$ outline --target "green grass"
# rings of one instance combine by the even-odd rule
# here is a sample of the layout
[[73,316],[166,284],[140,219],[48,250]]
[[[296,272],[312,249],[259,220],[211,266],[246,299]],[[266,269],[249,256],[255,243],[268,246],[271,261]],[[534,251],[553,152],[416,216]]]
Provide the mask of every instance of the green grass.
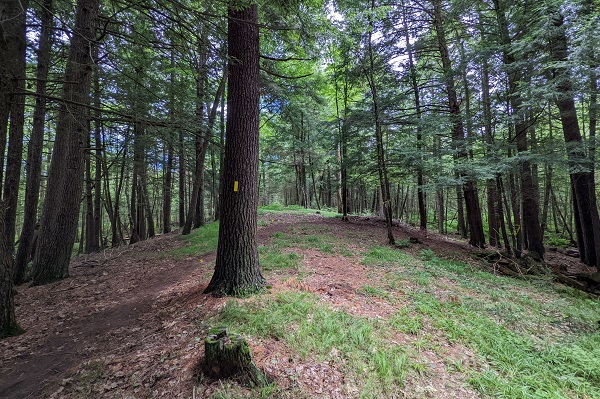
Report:
[[292,205],[284,206],[280,204],[270,204],[272,205],[262,206],[258,207],[258,214],[277,213],[282,213],[299,215],[308,214],[317,214],[317,212],[323,216],[330,217],[337,217],[338,215],[337,211],[330,209],[323,208],[320,210],[313,208],[305,208],[301,206],[297,205]]
[[[386,267],[386,288],[391,295],[397,288],[409,296],[409,304],[388,319],[389,325],[398,331],[419,337],[413,344],[416,349],[440,350],[435,334],[443,334],[450,342],[468,347],[476,354],[479,367],[473,368],[462,364],[456,359],[447,359],[447,368],[454,369],[460,368],[462,374],[466,374],[470,385],[486,397],[503,398],[600,398],[600,335],[598,323],[600,319],[600,305],[597,301],[568,288],[556,286],[546,278],[519,279],[497,276],[460,261],[438,257],[433,250],[422,250],[416,258],[389,247],[372,246],[364,255],[363,264],[376,268]],[[364,289],[380,297],[386,295],[378,289]],[[432,335],[426,331],[438,332]]]
[[345,243],[341,240],[326,234],[321,233],[317,234],[312,233],[313,230],[311,226],[302,226],[297,228],[293,228],[290,233],[277,232],[273,234],[269,247],[281,249],[285,248],[316,249],[325,254],[334,254],[341,253],[345,256],[353,256],[348,250]]
[[391,247],[377,246],[372,246],[365,254],[362,263],[369,266],[393,266],[399,264],[405,264],[408,262],[413,260],[412,257],[398,250]]
[[[540,280],[526,281],[494,276],[482,271],[476,271],[465,263],[429,256],[421,257],[425,259],[424,266],[431,275],[448,280],[453,284],[449,287],[437,282],[427,289],[419,288],[409,294],[413,302],[410,310],[405,311],[409,320],[392,323],[402,331],[418,332],[418,325],[411,329],[411,321],[419,314],[452,342],[457,342],[472,348],[479,357],[484,371],[469,371],[469,383],[484,395],[501,398],[600,398],[600,334],[595,324],[600,317],[600,308],[597,301],[554,290],[550,282],[541,285]],[[460,295],[460,303],[440,298],[438,293],[449,288]],[[567,320],[580,327],[578,331],[569,330],[561,322]]]
[[380,397],[391,394],[403,386],[412,365],[407,349],[402,346],[385,342],[385,326],[376,320],[353,316],[343,311],[332,310],[318,302],[318,296],[306,293],[283,293],[274,297],[266,296],[242,303],[230,300],[222,310],[216,322],[230,326],[243,334],[260,338],[272,338],[284,341],[304,359],[315,357],[317,361],[333,362],[346,371],[349,377],[360,381],[361,397],[365,398]]
[[288,269],[299,270],[302,259],[302,256],[294,252],[282,252],[279,248],[268,246],[258,246],[261,268],[266,271]]
[[216,251],[217,250],[219,225],[218,222],[213,222],[197,229],[192,230],[189,235],[181,236],[188,244],[187,246],[178,248],[169,252],[179,257],[199,256]]

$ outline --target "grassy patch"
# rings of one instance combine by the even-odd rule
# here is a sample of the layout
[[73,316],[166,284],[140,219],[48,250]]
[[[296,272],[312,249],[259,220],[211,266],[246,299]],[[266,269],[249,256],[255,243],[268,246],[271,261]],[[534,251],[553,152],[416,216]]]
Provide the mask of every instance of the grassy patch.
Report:
[[381,397],[394,393],[404,385],[405,378],[412,365],[406,349],[399,345],[392,345],[383,341],[385,326],[376,320],[352,316],[345,312],[332,310],[318,303],[318,296],[306,293],[283,293],[274,297],[264,296],[248,302],[229,301],[220,314],[218,323],[230,325],[241,333],[261,338],[273,338],[284,341],[304,358],[316,357],[317,361],[327,361],[338,365],[360,382],[361,396],[366,398]]
[[391,247],[375,246],[370,248],[364,256],[362,263],[369,266],[392,266],[399,263],[405,264],[413,258],[398,250]]
[[277,213],[281,213],[301,215],[306,214],[320,214],[327,217],[334,217],[338,216],[337,211],[330,209],[326,209],[324,208],[320,210],[312,208],[305,208],[301,206],[297,205],[292,205],[286,206],[279,204],[270,204],[272,205],[262,206],[258,207],[258,214]]
[[[352,256],[352,253],[348,251],[345,244],[338,239],[329,235],[320,233],[314,234],[311,226],[300,226],[302,227],[292,229],[291,233],[275,232],[272,236],[270,247],[282,249],[283,248],[316,249],[325,254],[331,254],[342,253],[346,256]],[[323,231],[323,228],[317,231]]]
[[[496,277],[484,272],[475,272],[469,264],[427,256],[422,258],[427,272],[446,282],[432,280],[431,287],[418,287],[408,294],[412,300],[411,307],[390,320],[393,326],[404,332],[417,333],[424,320],[446,336],[449,341],[463,344],[473,349],[479,356],[482,366],[480,371],[468,371],[470,384],[483,394],[501,398],[600,398],[600,333],[591,327],[592,321],[600,319],[600,309],[597,302],[589,299],[572,297],[553,290],[551,286],[539,286],[534,283],[502,277]],[[551,324],[567,319],[581,327],[577,332],[553,328]],[[454,294],[446,297],[442,294],[450,288]]]
[[281,249],[268,246],[258,246],[261,268],[266,271],[288,269],[299,270],[302,259],[302,256],[294,252],[283,252]]
[[391,297],[390,293],[386,290],[382,288],[368,285],[365,285],[358,291],[363,293],[364,295],[376,297],[384,299],[390,299]]
[[[447,359],[447,368],[457,371],[466,376],[470,385],[484,395],[501,398],[600,398],[600,333],[598,329],[600,310],[597,300],[590,299],[572,290],[554,286],[551,281],[542,279],[515,279],[493,275],[463,262],[438,257],[433,250],[422,250],[417,258],[387,247],[371,247],[364,256],[363,264],[375,267],[393,267],[386,274],[387,286],[383,289],[391,293],[397,288],[407,295],[410,303],[387,320],[390,326],[400,332],[416,336],[413,347],[437,351],[440,332],[449,342],[466,346],[476,353],[479,365],[474,369],[455,359]],[[386,297],[380,288],[364,290],[379,297]]]
[[192,230],[190,234],[181,237],[189,244],[187,246],[175,249],[170,252],[173,254],[181,257],[192,256],[197,256],[216,251],[218,242],[218,234],[219,226],[218,222],[213,222],[197,229]]

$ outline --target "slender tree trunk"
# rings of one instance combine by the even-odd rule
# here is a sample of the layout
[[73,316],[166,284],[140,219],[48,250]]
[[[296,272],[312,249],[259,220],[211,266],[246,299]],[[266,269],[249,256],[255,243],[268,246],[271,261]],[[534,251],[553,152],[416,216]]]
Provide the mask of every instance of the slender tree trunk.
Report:
[[416,135],[419,164],[417,168],[417,189],[420,225],[420,228],[424,230],[427,229],[427,212],[425,198],[425,194],[423,189],[424,181],[422,160],[423,161],[421,152],[422,148],[422,133],[421,120],[422,114],[421,107],[420,92],[417,79],[417,72],[414,61],[413,49],[411,44],[408,24],[407,19],[407,8],[403,6],[403,25],[405,38],[406,52],[408,56],[410,77],[414,99],[416,117],[417,121]]
[[[486,180],[487,199],[488,227],[488,232],[489,242],[491,246],[500,246],[499,218],[496,207],[498,201],[498,197],[496,189],[496,179],[490,179]],[[484,139],[489,153],[492,149],[493,142],[492,129],[492,120],[490,95],[489,68],[487,60],[484,58],[482,68],[482,96],[484,124]]]
[[201,32],[198,41],[198,59],[196,87],[196,121],[198,128],[195,135],[195,163],[194,180],[190,197],[190,206],[186,220],[186,224],[183,230],[185,235],[189,233],[187,225],[192,221],[194,229],[204,225],[205,216],[204,197],[204,169],[206,149],[209,142],[208,131],[205,127],[204,112],[206,91],[205,88],[208,78],[207,59],[207,44],[204,32]]
[[338,213],[342,213],[342,221],[348,221],[348,198],[347,175],[347,165],[346,161],[347,143],[347,134],[348,126],[347,122],[348,100],[348,79],[347,72],[345,69],[344,74],[344,85],[342,93],[343,103],[343,117],[340,113],[338,95],[339,91],[337,79],[334,80],[336,94],[335,98],[339,137],[338,146],[338,161],[340,170],[338,180]]
[[93,242],[92,251],[98,251],[104,247],[102,232],[102,217],[101,213],[102,207],[102,167],[101,162],[103,150],[102,135],[102,128],[99,109],[101,105],[100,98],[101,94],[100,89],[99,60],[97,45],[94,51],[95,66],[94,72],[94,105],[96,109],[94,111],[94,134],[95,152],[94,163],[95,167],[94,186],[93,237],[92,244]]
[[[375,125],[375,135],[377,151],[378,169],[381,197],[381,202],[383,209],[383,213],[386,221],[388,244],[393,246],[395,243],[392,227],[392,211],[390,190],[383,139],[383,135],[380,118],[379,99],[375,80],[374,71],[375,65],[372,44],[372,35],[374,27],[372,17],[369,17],[369,35],[368,40],[369,62],[369,68],[366,73],[370,88],[373,104],[372,109]],[[371,1],[371,10],[373,13],[375,6],[375,0]]]
[[173,182],[172,173],[174,161],[174,147],[170,137],[168,138],[167,147],[167,156],[165,164],[165,177],[163,191],[163,233],[168,233],[172,230],[171,221],[172,192],[172,188]]
[[186,182],[186,178],[185,139],[185,135],[182,129],[179,132],[179,152],[178,156],[179,160],[179,167],[178,190],[179,220],[179,226],[183,227],[185,223],[185,202]]
[[[82,205],[84,208],[85,228],[82,232],[82,245],[80,249],[84,253],[88,254],[93,252],[92,246],[94,222],[93,207],[93,187],[94,183],[91,176],[91,145],[90,136],[89,133],[86,137],[86,142],[84,151],[85,165],[84,179],[85,181],[85,201]],[[90,131],[90,126],[88,123],[88,131]]]
[[46,114],[46,82],[48,74],[50,59],[50,53],[52,45],[53,20],[52,13],[52,0],[44,0],[40,13],[41,33],[40,31],[36,76],[37,80],[35,106],[32,129],[28,149],[26,167],[26,174],[27,178],[25,192],[25,201],[23,213],[24,217],[15,262],[14,280],[16,285],[24,282],[27,264],[32,256],[33,241],[35,229],[37,222],[37,212],[41,180],[45,114]]
[[220,189],[223,173],[223,166],[225,142],[225,92],[221,97],[220,114],[219,155],[219,163],[218,178],[219,186],[216,192],[217,197],[215,203],[215,221],[219,220],[221,211],[220,198]]
[[[503,203],[502,199],[504,190],[502,181],[501,177],[497,176],[496,179],[496,183],[497,201],[496,206],[499,224],[505,246],[506,252],[511,255],[511,246],[509,237],[507,233],[506,225],[505,220]],[[510,220],[510,216],[508,216],[508,220]]]
[[68,268],[76,234],[80,200],[82,191],[84,159],[82,147],[89,132],[87,129],[89,116],[86,106],[89,102],[89,94],[93,61],[91,55],[94,42],[96,37],[94,29],[99,8],[99,0],[78,0],[75,19],[75,33],[72,37],[63,87],[62,98],[68,101],[61,104],[59,110],[52,161],[50,165],[47,188],[38,244],[33,264],[33,284],[42,284],[68,276]]
[[124,182],[125,178],[125,158],[127,154],[127,146],[125,146],[123,150],[123,156],[124,158],[121,167],[118,180],[115,194],[114,213],[115,222],[113,226],[112,225],[111,245],[113,248],[119,246],[124,243],[124,239],[121,219],[120,212],[120,200]]
[[147,238],[151,238],[155,236],[155,232],[154,221],[150,199],[148,189],[148,175],[145,151],[144,150],[142,161],[141,176],[140,177],[142,200],[144,201],[140,204],[145,208]]
[[264,289],[266,282],[260,270],[256,238],[258,193],[258,142],[260,93],[259,88],[259,43],[258,8],[255,3],[239,10],[229,9],[228,32],[229,65],[227,139],[225,150],[221,196],[222,201],[219,234],[215,271],[205,293],[214,293],[220,295],[239,295],[252,293]]
[[[188,215],[186,222],[182,231],[183,236],[189,234],[191,230],[195,212],[202,212],[201,225],[204,225],[204,168],[206,158],[206,154],[212,133],[214,123],[220,98],[223,95],[227,78],[227,73],[225,70],[218,87],[209,115],[207,125],[204,132],[200,133],[203,137],[199,145],[196,162],[196,174],[192,190]],[[202,205],[198,208],[193,207],[200,199],[201,196]]]

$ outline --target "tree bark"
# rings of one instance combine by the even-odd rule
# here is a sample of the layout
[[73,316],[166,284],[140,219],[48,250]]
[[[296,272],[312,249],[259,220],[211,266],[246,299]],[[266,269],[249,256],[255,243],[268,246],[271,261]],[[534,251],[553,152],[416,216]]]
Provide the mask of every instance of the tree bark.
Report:
[[259,120],[259,45],[258,8],[256,3],[241,9],[229,9],[228,30],[229,68],[228,91],[227,140],[226,144],[221,193],[221,214],[215,271],[205,293],[213,293],[219,295],[244,295],[264,289],[266,282],[260,270],[256,237],[258,194],[258,142]]
[[452,143],[455,153],[455,167],[459,180],[466,179],[462,187],[467,217],[467,221],[469,230],[469,242],[472,246],[481,247],[485,247],[485,239],[476,185],[474,180],[470,178],[460,163],[467,158],[464,142],[464,129],[461,117],[458,99],[453,78],[453,71],[447,44],[442,16],[442,5],[441,0],[431,0],[434,7],[433,22],[436,33],[439,50],[445,76],[446,90],[448,98],[448,104],[453,126],[452,133]]
[[[513,50],[507,21],[504,13],[505,9],[500,0],[494,0],[494,6],[500,32],[500,38],[503,49],[503,62],[507,69],[510,105],[515,123],[515,137],[518,153],[524,153],[528,151],[528,136],[530,128],[526,110],[523,109],[521,97],[518,86],[525,78],[521,64],[517,66],[517,60]],[[534,183],[533,166],[525,156],[520,163],[520,177],[521,205],[523,212],[523,221],[522,226],[525,248],[530,251],[534,251],[542,257],[545,251],[543,243],[543,236],[539,218],[540,210],[537,189]]]
[[[206,159],[206,154],[212,133],[213,128],[219,102],[224,93],[225,86],[227,78],[227,71],[224,70],[209,114],[207,126],[198,133],[203,137],[197,144],[198,145],[197,152],[195,177],[190,200],[190,205],[186,222],[182,230],[182,235],[190,234],[193,222],[196,228],[205,224],[204,215],[204,167]],[[201,213],[201,220],[196,220],[195,213]],[[193,205],[198,203],[201,202],[200,206],[197,207]]]
[[[419,163],[417,167],[417,187],[420,227],[423,231],[427,229],[427,212],[425,200],[425,194],[423,188],[424,182],[423,167],[422,162],[423,160],[421,152],[422,148],[422,132],[421,121],[422,115],[420,93],[417,78],[417,72],[414,61],[413,51],[413,47],[410,41],[410,37],[407,18],[407,8],[403,6],[403,20],[404,36],[409,65],[409,71],[413,94],[417,121],[416,134]],[[443,216],[441,219],[443,224]]]
[[212,330],[210,334],[205,338],[205,361],[204,365],[205,371],[212,378],[220,379],[234,377],[240,378],[243,383],[251,387],[255,386],[262,387],[268,384],[267,379],[254,363],[251,351],[245,339],[238,335],[228,335],[227,329],[223,327]]
[[[373,105],[372,111],[375,124],[375,134],[377,151],[378,171],[381,194],[381,202],[383,207],[383,211],[386,222],[387,236],[389,245],[394,245],[395,241],[392,228],[392,209],[390,189],[383,139],[383,134],[381,124],[379,106],[380,108],[377,86],[375,81],[374,68],[375,69],[372,39],[372,35],[374,27],[372,17],[369,17],[368,51],[369,59],[369,68],[366,74],[369,83]],[[375,0],[371,0],[371,13],[375,8]]]
[[570,178],[572,194],[573,211],[580,257],[585,264],[598,267],[600,263],[600,220],[597,209],[594,177],[591,171],[589,159],[584,152],[572,90],[572,85],[568,70],[564,64],[568,57],[568,48],[563,16],[559,14],[552,19],[554,27],[550,39],[550,47],[552,60],[556,63],[553,74],[558,93],[556,101],[559,109],[565,142],[567,146],[567,154],[570,171]]
[[36,75],[37,80],[35,106],[32,130],[28,147],[26,166],[26,176],[25,201],[23,213],[23,222],[15,262],[15,285],[24,282],[27,264],[32,257],[33,239],[36,225],[42,166],[42,154],[44,134],[44,126],[46,110],[46,81],[48,75],[52,42],[53,23],[52,10],[52,0],[44,0],[40,13],[41,30],[39,40]]
[[85,138],[89,133],[89,112],[86,106],[90,101],[89,96],[93,64],[92,49],[96,39],[95,32],[96,20],[99,8],[99,0],[78,0],[75,18],[75,27],[71,41],[63,88],[62,97],[65,101],[60,104],[53,155],[48,175],[48,182],[38,244],[33,264],[33,284],[47,283],[68,276],[68,268],[76,234],[80,200],[82,190],[84,159],[83,155]]
[[6,229],[4,223],[5,219],[6,207],[4,201],[0,200],[0,339],[10,336],[16,335],[22,331],[16,322],[14,298],[13,275],[13,260],[10,254],[12,244],[11,240],[6,237]]

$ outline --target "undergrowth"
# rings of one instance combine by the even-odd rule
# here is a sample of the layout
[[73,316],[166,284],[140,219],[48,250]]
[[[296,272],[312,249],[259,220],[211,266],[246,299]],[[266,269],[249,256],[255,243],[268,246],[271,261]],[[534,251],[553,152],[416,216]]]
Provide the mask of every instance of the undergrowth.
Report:
[[[598,327],[600,308],[597,301],[543,279],[520,280],[494,275],[463,262],[439,258],[430,250],[420,252],[420,260],[407,261],[405,253],[396,259],[385,249],[375,247],[365,254],[363,263],[394,268],[396,278],[415,284],[402,286],[402,291],[410,297],[410,304],[388,320],[392,326],[407,334],[427,336],[426,324],[434,328],[434,335],[441,333],[452,344],[465,345],[476,353],[479,367],[463,369],[470,385],[486,397],[509,398],[600,398],[600,334]],[[435,348],[435,342],[424,343],[428,348]],[[425,275],[429,281],[424,284]]]
[[[346,380],[356,384],[358,391],[353,397],[371,398],[399,396],[430,386],[430,378],[437,374],[428,366],[432,355],[440,359],[448,374],[440,378],[452,378],[451,385],[468,386],[484,398],[600,399],[600,307],[597,299],[555,283],[547,277],[517,279],[495,275],[463,261],[439,257],[434,248],[425,248],[413,256],[396,247],[370,246],[359,255],[355,246],[350,250],[350,239],[334,237],[328,227],[316,225],[295,225],[286,231],[273,234],[269,243],[259,248],[262,266],[266,271],[284,269],[298,270],[302,261],[302,249],[318,250],[329,256],[362,257],[356,263],[362,263],[369,283],[357,285],[356,301],[381,301],[395,308],[388,316],[372,319],[333,309],[323,296],[309,293],[288,292],[260,295],[250,299],[229,301],[213,322],[227,324],[231,329],[268,345],[269,340],[282,341],[302,362],[325,362],[342,371]],[[310,397],[298,385],[290,392],[273,385],[251,397],[278,398]],[[229,386],[212,396],[226,398],[248,397]],[[400,341],[389,338],[399,335],[406,337]]]

